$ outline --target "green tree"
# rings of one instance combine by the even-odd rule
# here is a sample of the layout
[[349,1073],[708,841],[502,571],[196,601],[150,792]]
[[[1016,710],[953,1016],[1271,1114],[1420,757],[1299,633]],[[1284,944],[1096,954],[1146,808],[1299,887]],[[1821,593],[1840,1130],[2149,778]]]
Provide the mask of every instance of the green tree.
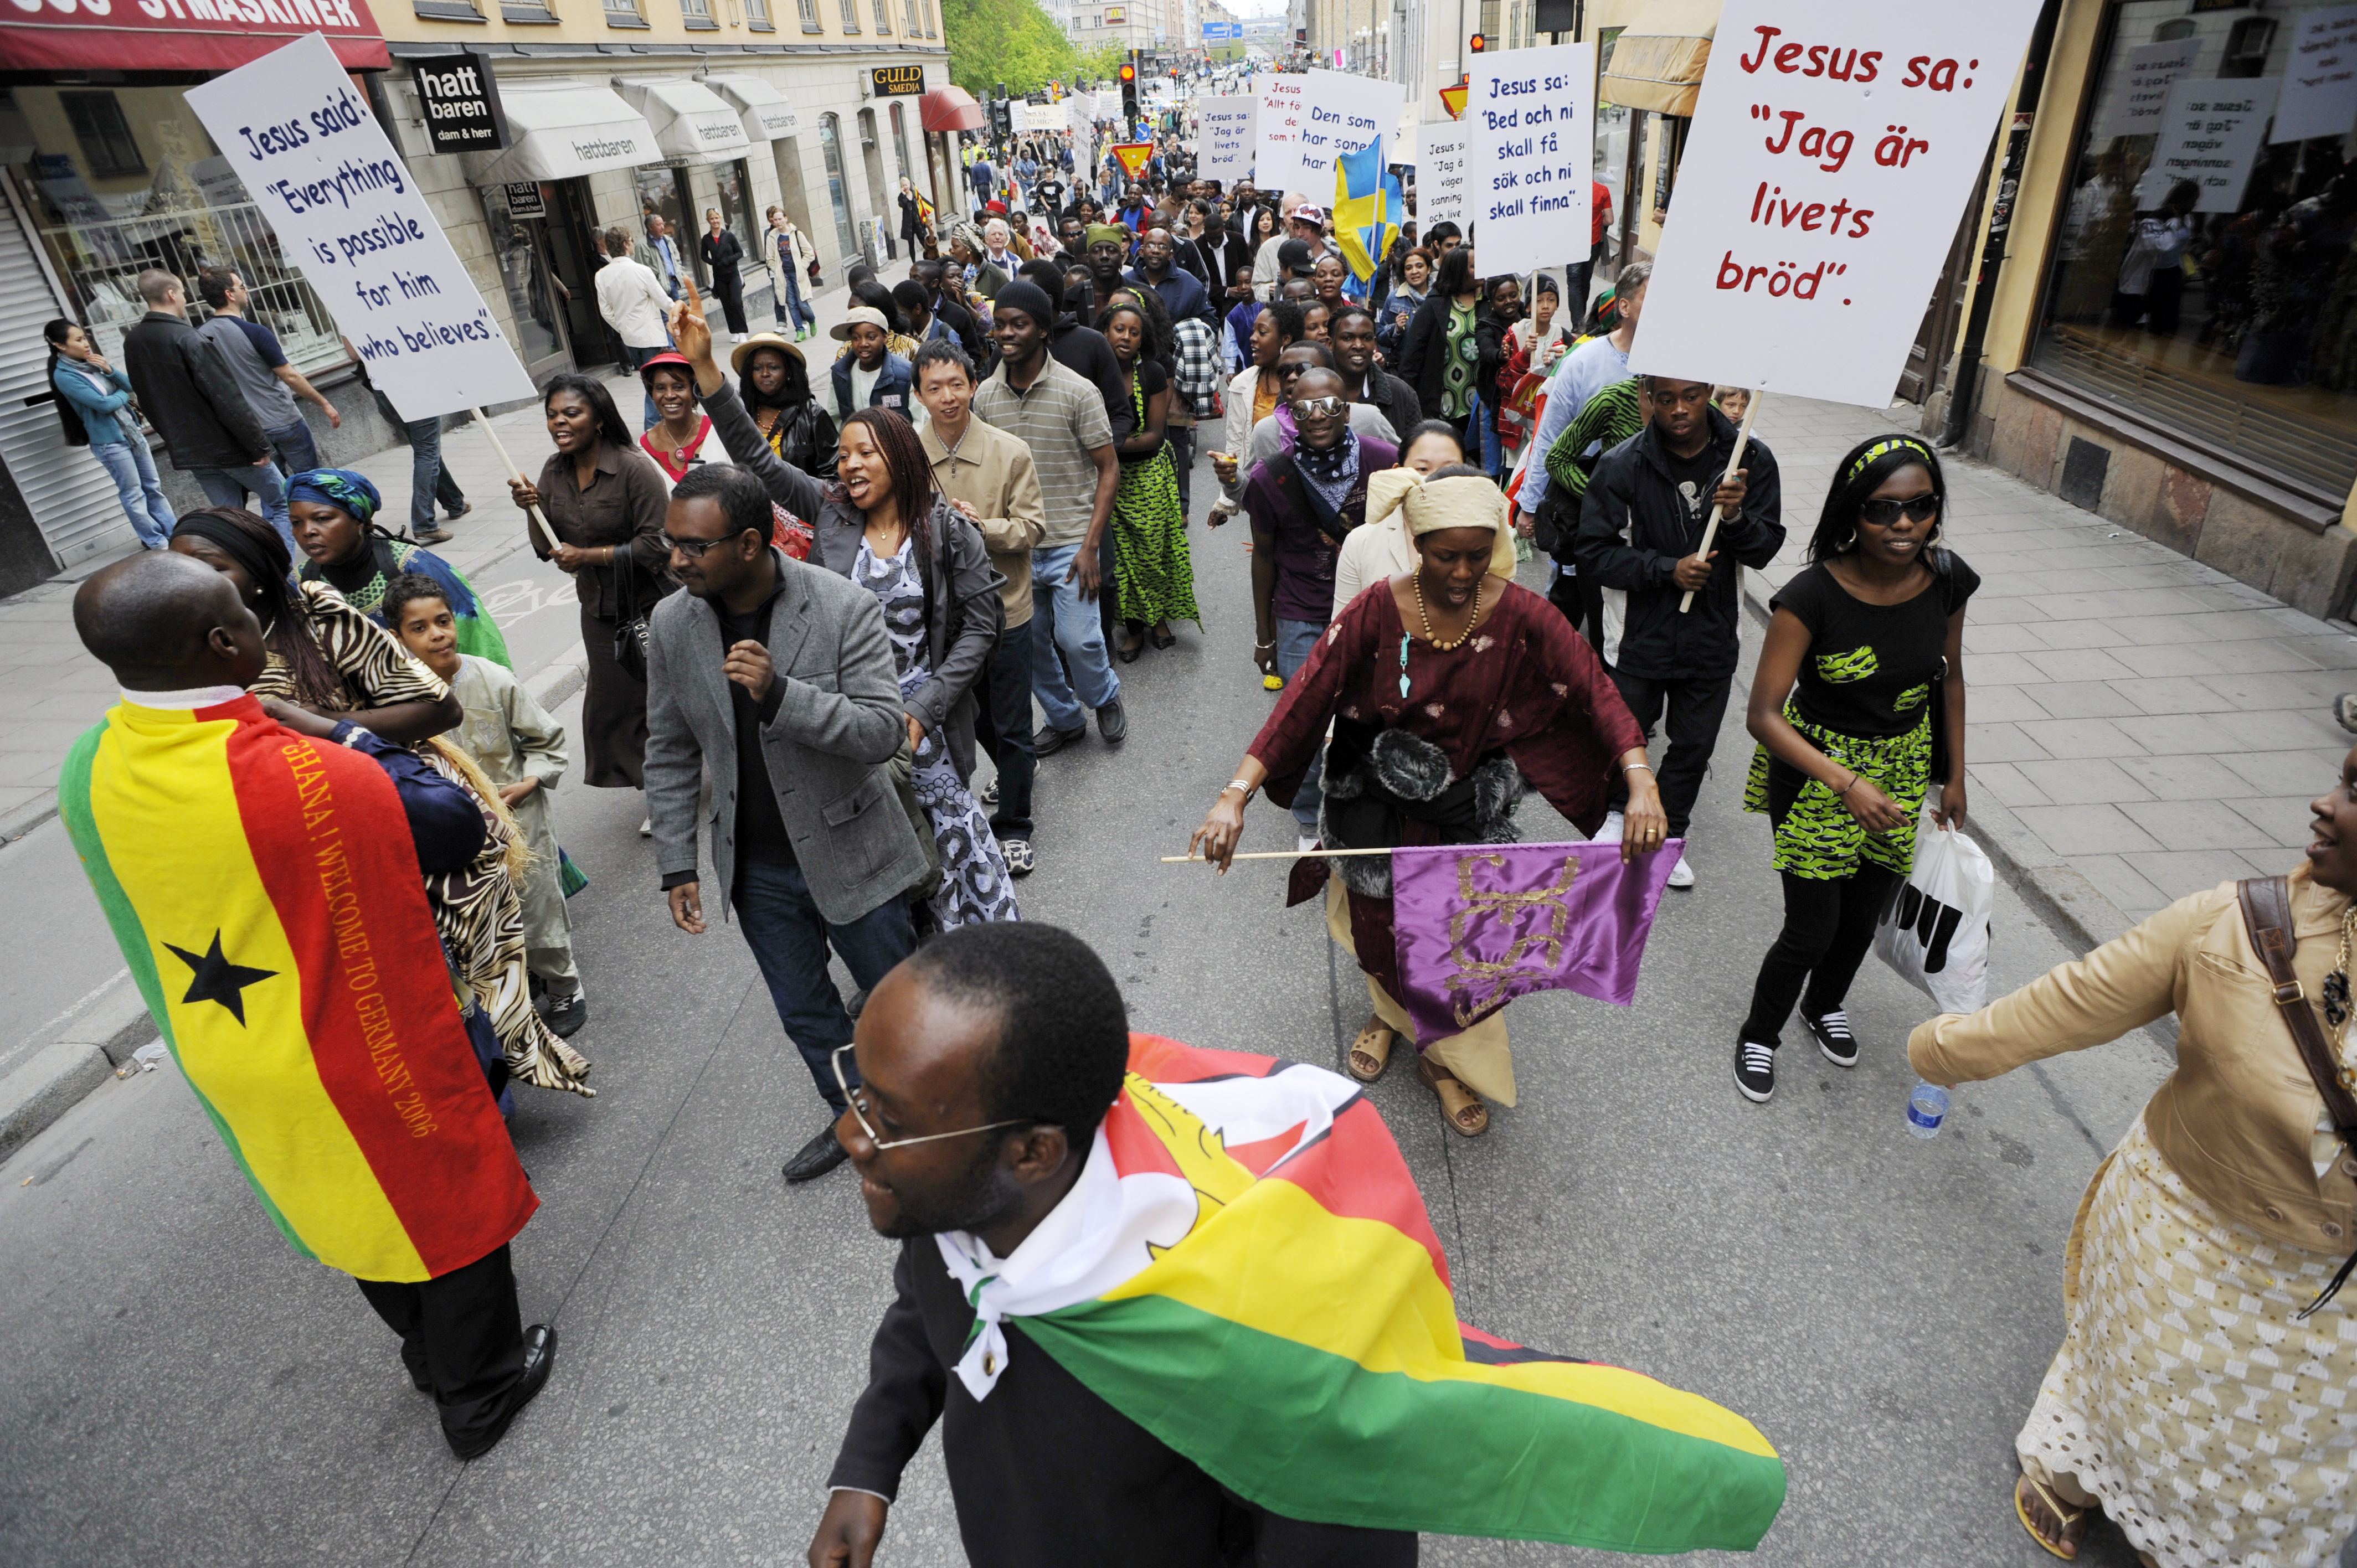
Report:
[[942,0],[941,13],[944,38],[951,50],[950,70],[952,81],[981,100],[995,95],[1001,81],[1017,97],[1044,89],[1050,79],[1071,83],[1078,69],[1078,58],[1071,42],[1035,0]]
[[1127,48],[1116,42],[1109,42],[1093,50],[1080,56],[1080,68],[1087,79],[1117,86],[1119,67],[1129,58]]

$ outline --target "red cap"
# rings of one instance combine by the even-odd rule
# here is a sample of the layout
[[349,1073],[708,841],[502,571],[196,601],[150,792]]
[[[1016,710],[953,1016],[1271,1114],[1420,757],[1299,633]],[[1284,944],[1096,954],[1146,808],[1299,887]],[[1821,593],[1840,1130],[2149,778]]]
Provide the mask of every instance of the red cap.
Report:
[[986,203],[985,210],[993,214],[1005,215],[1008,210],[1007,205],[1002,200],[994,199]]
[[655,369],[662,367],[677,367],[688,371],[692,382],[694,379],[694,366],[685,357],[674,350],[667,350],[651,358],[640,366],[639,372],[642,381],[648,379]]

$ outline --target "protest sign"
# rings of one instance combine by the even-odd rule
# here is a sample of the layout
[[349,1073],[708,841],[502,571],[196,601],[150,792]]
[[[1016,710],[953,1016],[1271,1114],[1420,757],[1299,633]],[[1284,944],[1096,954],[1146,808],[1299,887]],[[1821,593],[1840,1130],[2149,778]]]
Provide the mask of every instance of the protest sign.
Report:
[[[1981,0],[1968,7],[1892,6],[1884,0],[1727,0],[1631,354],[1631,370],[1881,407],[1889,403],[2008,98],[2039,0]],[[1480,244],[1484,271],[1496,269],[1485,228]],[[1567,255],[1584,248],[1584,231],[1558,247]]]
[[1280,194],[1298,190],[1298,144],[1300,129],[1307,118],[1308,88],[1308,74],[1271,72],[1261,80],[1255,113],[1255,183],[1264,188]]
[[1254,132],[1258,98],[1253,94],[1211,96],[1200,100],[1198,174],[1202,178],[1232,182],[1251,176],[1256,149]]
[[1465,134],[1469,210],[1479,236],[1479,257],[1485,274],[1520,273],[1587,255],[1593,162],[1594,45],[1578,42],[1476,56],[1469,71],[1468,107],[1458,127]]
[[186,92],[186,100],[223,153],[282,246],[366,360],[373,382],[408,419],[420,419],[499,402],[535,399],[537,391],[370,107],[321,35],[312,34]]
[[1308,85],[1308,101],[1295,144],[1295,173],[1287,188],[1299,189],[1322,207],[1333,204],[1336,187],[1336,160],[1342,156],[1362,150],[1396,127],[1402,110],[1405,90],[1401,84],[1349,74],[1312,70],[1303,74]]
[[1464,227],[1468,215],[1468,164],[1465,129],[1460,123],[1427,124],[1419,127],[1416,158],[1416,197],[1420,233],[1428,233],[1433,224],[1447,220]]
[[2234,213],[2239,208],[2283,81],[2279,78],[2207,80],[2179,78],[2172,86],[2158,131],[2152,161],[2134,189],[2137,208],[2158,209],[2179,183],[2192,181],[2201,192],[2193,211]]
[[2357,126],[2357,5],[2345,5],[2307,12],[2298,18],[2270,137],[2275,144],[2345,134]]
[[2177,79],[2195,70],[2201,48],[2199,37],[2136,46],[2125,50],[2098,111],[2093,136],[2097,142],[2116,136],[2158,134],[2170,88]]

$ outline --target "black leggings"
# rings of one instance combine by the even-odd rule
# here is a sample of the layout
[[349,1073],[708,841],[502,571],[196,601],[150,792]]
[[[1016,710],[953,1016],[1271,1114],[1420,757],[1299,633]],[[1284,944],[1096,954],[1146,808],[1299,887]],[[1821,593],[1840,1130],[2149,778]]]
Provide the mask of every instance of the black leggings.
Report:
[[1781,932],[1764,958],[1757,978],[1750,1010],[1739,1035],[1743,1041],[1774,1046],[1797,998],[1805,1015],[1813,1017],[1842,1007],[1847,990],[1872,941],[1879,915],[1900,880],[1899,874],[1862,859],[1851,877],[1840,880],[1810,879],[1781,872],[1786,918]]

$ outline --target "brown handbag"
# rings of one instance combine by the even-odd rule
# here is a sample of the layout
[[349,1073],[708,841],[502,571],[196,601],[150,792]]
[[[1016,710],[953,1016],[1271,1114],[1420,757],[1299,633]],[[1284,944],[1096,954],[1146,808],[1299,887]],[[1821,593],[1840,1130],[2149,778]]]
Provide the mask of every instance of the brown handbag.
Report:
[[[2237,884],[2238,897],[2250,942],[2274,983],[2273,996],[2344,1147],[2357,1158],[2357,1101],[2341,1080],[2337,1060],[2293,968],[2296,945],[2287,878],[2276,876],[2244,879]],[[2296,1316],[2302,1322],[2333,1297],[2357,1266],[2357,1252],[2353,1252],[2315,1300]]]

